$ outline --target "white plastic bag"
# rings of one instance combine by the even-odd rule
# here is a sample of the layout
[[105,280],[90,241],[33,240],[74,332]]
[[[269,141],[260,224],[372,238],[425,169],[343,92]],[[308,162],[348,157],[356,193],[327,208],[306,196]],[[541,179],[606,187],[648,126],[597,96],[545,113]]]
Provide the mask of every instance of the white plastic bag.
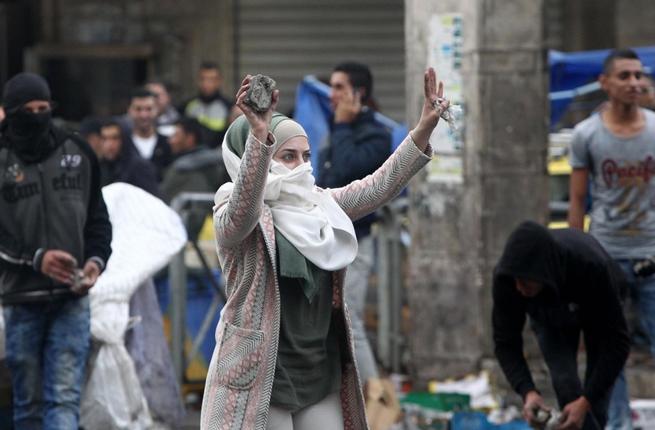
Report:
[[103,318],[92,319],[91,328],[94,338],[99,344],[99,350],[94,358],[82,401],[80,422],[83,427],[90,430],[146,430],[152,427],[153,423],[135,371],[134,365],[124,345],[123,337],[128,321],[128,303],[117,303],[105,302],[91,311],[103,315]]
[[143,282],[167,264],[186,242],[186,231],[180,217],[160,200],[140,189],[124,183],[115,183],[102,188],[112,227],[112,255],[104,271],[90,292],[91,334],[98,351],[89,364],[89,375],[82,397],[80,416],[81,425],[88,430],[144,430],[153,428],[153,421],[131,357],[125,347],[124,341],[129,319],[129,300]]

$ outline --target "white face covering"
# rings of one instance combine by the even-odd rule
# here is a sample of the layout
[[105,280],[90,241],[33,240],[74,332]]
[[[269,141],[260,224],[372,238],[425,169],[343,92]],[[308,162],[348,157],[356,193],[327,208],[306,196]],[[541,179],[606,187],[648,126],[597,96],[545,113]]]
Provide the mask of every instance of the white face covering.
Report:
[[[316,187],[310,163],[303,163],[292,170],[272,159],[264,192],[264,201],[271,209],[275,226],[281,234],[295,246],[298,251],[319,268],[330,271],[342,269],[351,263],[355,258],[358,246],[352,222],[329,193]],[[241,159],[234,154],[224,141],[222,148],[225,164],[232,180],[237,177]],[[230,197],[234,183],[226,183],[216,193],[215,202],[218,207]]]
[[283,164],[275,160],[271,160],[269,168],[269,173],[264,198],[265,202],[270,205],[275,205],[278,200],[283,200],[294,203],[294,205],[311,207],[317,204],[313,194],[315,179],[312,174],[313,170],[310,163],[304,163],[291,170]]

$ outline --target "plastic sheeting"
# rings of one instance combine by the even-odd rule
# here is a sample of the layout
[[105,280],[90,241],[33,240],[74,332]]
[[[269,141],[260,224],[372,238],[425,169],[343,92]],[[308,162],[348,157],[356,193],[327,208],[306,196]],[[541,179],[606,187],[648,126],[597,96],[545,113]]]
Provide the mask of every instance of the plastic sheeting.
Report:
[[90,363],[89,376],[83,394],[81,405],[80,424],[86,429],[129,430],[147,430],[154,425],[135,370],[134,364],[123,343],[123,336],[127,328],[128,320],[128,303],[108,302],[96,308],[95,313],[103,315],[92,319],[91,331],[94,339],[101,342]]
[[178,251],[183,247],[187,240],[186,231],[181,219],[175,212],[159,199],[141,189],[125,183],[114,183],[103,188],[103,194],[108,210],[113,229],[112,254],[105,270],[91,291],[91,306],[113,301],[127,302],[139,285],[165,266]]
[[134,362],[136,372],[152,416],[156,421],[164,423],[174,428],[178,427],[185,413],[168,345],[163,332],[163,320],[156,294],[154,283],[149,279],[140,286],[133,296],[130,302],[130,317],[141,321],[131,329],[127,331],[125,343],[128,351]]
[[156,272],[165,266],[187,241],[185,228],[179,216],[159,199],[136,187],[122,183],[114,183],[103,188],[103,194],[108,210],[113,232],[112,248],[113,252],[105,270],[94,287],[90,291],[91,321],[91,333],[97,350],[89,365],[89,376],[83,395],[81,410],[81,425],[89,429],[128,429],[133,430],[148,429],[152,427],[152,418],[132,360],[125,347],[124,338],[129,322],[129,302],[136,290]]

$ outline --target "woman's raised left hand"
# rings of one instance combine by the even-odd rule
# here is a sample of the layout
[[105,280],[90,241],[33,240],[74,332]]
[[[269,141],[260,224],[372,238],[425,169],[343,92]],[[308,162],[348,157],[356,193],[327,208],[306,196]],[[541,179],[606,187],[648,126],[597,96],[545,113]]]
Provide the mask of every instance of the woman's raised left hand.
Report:
[[421,150],[425,150],[427,146],[430,135],[438,123],[442,113],[449,107],[450,102],[443,95],[444,88],[442,80],[437,82],[436,72],[430,67],[424,72],[424,101],[421,116],[416,126],[411,132],[412,139]]

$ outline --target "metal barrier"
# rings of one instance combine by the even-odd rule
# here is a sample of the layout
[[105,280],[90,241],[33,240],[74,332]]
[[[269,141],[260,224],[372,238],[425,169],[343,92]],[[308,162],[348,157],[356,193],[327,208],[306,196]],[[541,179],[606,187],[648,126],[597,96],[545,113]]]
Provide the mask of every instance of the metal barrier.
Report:
[[383,367],[397,373],[401,372],[402,350],[406,346],[405,337],[402,332],[402,316],[403,296],[402,273],[402,218],[408,206],[407,198],[402,197],[394,200],[378,210],[377,241],[378,252],[377,257],[378,278],[377,299],[378,322],[377,331],[377,356]]
[[[188,355],[184,355],[184,346],[186,334],[187,278],[188,273],[185,258],[186,247],[181,250],[171,261],[169,265],[170,310],[171,326],[171,353],[176,375],[181,384],[184,382],[186,365],[194,359],[199,350],[200,346],[208,331],[212,328],[211,323],[220,304],[226,301],[223,286],[216,283],[212,272],[206,259],[198,245],[196,238],[192,237],[190,241],[215,292],[198,334],[193,340],[191,349]],[[185,226],[188,226],[189,215],[192,210],[197,209],[197,205],[207,205],[207,213],[210,214],[214,199],[214,193],[185,193],[178,194],[171,202],[171,206],[180,216]]]

